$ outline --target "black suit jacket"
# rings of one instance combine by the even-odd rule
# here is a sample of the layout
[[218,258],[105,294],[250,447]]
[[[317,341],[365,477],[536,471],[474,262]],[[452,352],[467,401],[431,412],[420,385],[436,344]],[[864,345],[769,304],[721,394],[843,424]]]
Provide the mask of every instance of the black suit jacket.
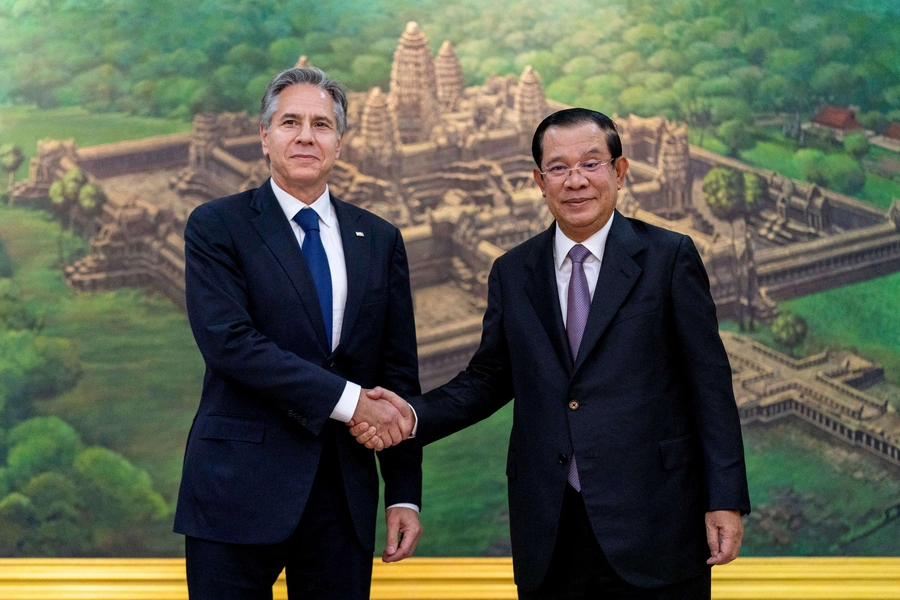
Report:
[[703,513],[714,509],[750,510],[738,412],[733,395],[730,365],[718,332],[715,310],[703,264],[690,238],[616,214],[611,228],[579,355],[572,359],[560,311],[553,258],[554,226],[495,260],[489,281],[489,296],[480,346],[466,370],[449,383],[413,401],[419,420],[417,436],[420,443],[432,442],[488,416],[514,397],[515,403],[507,466],[512,549],[517,584],[526,589],[536,589],[546,573],[554,546],[570,456],[576,455],[584,502],[596,537],[614,569],[630,583],[651,588],[702,574],[708,554]]
[[[312,485],[325,437],[334,437],[354,525],[363,546],[373,550],[378,488],[374,453],[355,442],[344,424],[328,419],[348,380],[369,388],[378,385],[419,393],[415,330],[406,254],[399,230],[377,216],[332,197],[340,229],[346,261],[348,291],[339,347],[331,351],[312,278],[295,236],[267,180],[263,187],[203,204],[191,214],[185,232],[187,308],[192,330],[207,365],[199,409],[188,438],[174,531],[200,538],[230,543],[271,544],[287,538],[297,526]],[[387,505],[406,501],[421,505],[421,451],[411,446],[393,448],[379,455]]]

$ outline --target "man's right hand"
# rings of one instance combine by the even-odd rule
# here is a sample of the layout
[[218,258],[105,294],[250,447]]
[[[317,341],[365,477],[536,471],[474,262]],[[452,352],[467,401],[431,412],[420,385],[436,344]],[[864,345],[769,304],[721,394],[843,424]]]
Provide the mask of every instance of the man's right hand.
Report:
[[352,435],[362,444],[371,449],[380,450],[398,444],[409,436],[414,426],[413,412],[407,403],[398,396],[382,388],[376,388],[372,390],[361,389],[357,407],[350,422]]
[[[397,444],[407,438],[413,430],[415,425],[415,415],[408,403],[395,393],[380,387],[376,387],[372,390],[362,390],[356,412],[349,423],[351,435],[355,436],[359,443],[370,449],[381,450]],[[388,421],[382,420],[380,426],[375,421],[369,421],[366,415],[371,410],[380,415],[386,414],[399,417],[396,421]],[[364,408],[364,399],[366,403]]]

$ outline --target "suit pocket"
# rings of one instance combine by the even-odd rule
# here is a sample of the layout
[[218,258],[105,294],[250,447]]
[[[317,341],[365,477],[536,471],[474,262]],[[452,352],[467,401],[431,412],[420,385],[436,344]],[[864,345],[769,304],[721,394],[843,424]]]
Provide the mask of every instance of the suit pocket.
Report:
[[689,434],[681,437],[664,440],[659,443],[660,452],[663,468],[666,470],[673,470],[685,465],[693,460],[695,453],[693,442],[693,436]]
[[509,449],[508,453],[506,469],[506,476],[511,479],[514,479],[516,476],[516,451],[512,449]]
[[657,311],[660,306],[659,299],[653,299],[649,300],[636,302],[622,306],[617,313],[613,323],[617,323],[629,319]]
[[388,297],[387,288],[381,288],[374,290],[366,290],[365,294],[363,297],[363,301],[362,305],[365,306],[378,304],[386,302]]
[[211,440],[223,440],[259,443],[263,442],[265,426],[262,420],[254,418],[235,415],[209,415],[196,423],[198,436],[202,439]]

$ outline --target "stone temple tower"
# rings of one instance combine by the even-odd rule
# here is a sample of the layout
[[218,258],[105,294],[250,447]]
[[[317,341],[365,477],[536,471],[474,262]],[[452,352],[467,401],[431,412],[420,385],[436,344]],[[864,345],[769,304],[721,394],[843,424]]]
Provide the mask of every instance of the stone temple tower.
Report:
[[519,84],[514,97],[514,112],[518,118],[518,126],[520,131],[532,133],[536,127],[547,114],[547,104],[540,77],[529,64],[524,70],[520,78]]
[[447,39],[442,45],[435,60],[435,71],[437,87],[437,93],[441,110],[445,112],[451,112],[455,110],[458,100],[464,91],[464,79],[460,63],[452,43]]
[[388,105],[393,117],[398,141],[405,144],[428,141],[431,137],[433,129],[439,123],[439,109],[434,65],[428,45],[427,39],[416,22],[409,22],[399,41],[393,60]]
[[386,97],[379,87],[375,87],[369,93],[363,109],[360,130],[360,138],[365,141],[366,147],[371,151],[387,151],[393,148],[393,126],[388,109]]
[[660,172],[660,181],[662,185],[665,199],[665,207],[673,213],[681,213],[692,204],[689,180],[690,160],[687,130],[687,126],[677,126],[671,123],[667,123],[661,137],[657,166]]

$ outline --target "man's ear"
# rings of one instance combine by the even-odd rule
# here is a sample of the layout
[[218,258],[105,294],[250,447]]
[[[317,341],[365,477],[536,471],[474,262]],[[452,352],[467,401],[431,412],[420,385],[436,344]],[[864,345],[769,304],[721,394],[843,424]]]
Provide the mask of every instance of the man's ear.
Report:
[[536,183],[542,192],[542,196],[546,197],[545,190],[545,183],[543,177],[540,172],[536,167],[533,171],[533,176]]
[[262,152],[265,157],[268,157],[268,152],[267,139],[268,133],[264,125],[261,123],[259,127],[260,131],[260,136],[261,140]]
[[617,177],[617,189],[622,189],[625,182],[626,175],[629,165],[628,159],[623,156],[619,156],[615,161],[615,166]]

